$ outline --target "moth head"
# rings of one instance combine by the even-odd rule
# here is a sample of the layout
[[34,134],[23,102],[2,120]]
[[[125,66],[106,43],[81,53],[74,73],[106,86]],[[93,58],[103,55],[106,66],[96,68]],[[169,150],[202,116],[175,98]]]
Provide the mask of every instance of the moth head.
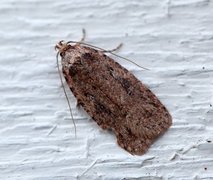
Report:
[[61,56],[66,52],[64,51],[66,51],[72,46],[70,44],[62,40],[58,42],[55,47],[55,50],[57,50]]

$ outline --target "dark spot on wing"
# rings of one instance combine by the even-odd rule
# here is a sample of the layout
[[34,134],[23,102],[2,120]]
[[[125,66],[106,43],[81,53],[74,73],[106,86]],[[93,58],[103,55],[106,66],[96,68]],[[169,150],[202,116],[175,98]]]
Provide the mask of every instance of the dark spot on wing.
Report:
[[112,67],[107,65],[107,69],[112,77],[114,77],[114,73],[113,75],[114,69]]
[[129,89],[131,86],[131,84],[129,80],[125,79],[126,78],[119,77],[118,79],[122,86],[129,95]]
[[101,103],[96,101],[95,104],[96,113],[102,113],[111,114],[111,111],[107,108]]
[[82,56],[83,59],[90,60],[92,59],[92,57],[91,53],[84,53]]
[[76,68],[74,66],[70,66],[69,69],[69,74],[71,77],[75,76],[75,75],[77,72]]

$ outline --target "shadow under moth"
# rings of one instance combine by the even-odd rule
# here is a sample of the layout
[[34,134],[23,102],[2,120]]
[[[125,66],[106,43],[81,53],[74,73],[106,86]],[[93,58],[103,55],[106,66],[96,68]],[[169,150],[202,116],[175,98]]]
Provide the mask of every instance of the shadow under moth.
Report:
[[141,155],[145,153],[153,142],[170,127],[172,123],[172,119],[169,113],[165,107],[153,93],[129,71],[123,67],[110,57],[106,55],[107,51],[111,53],[117,49],[106,51],[101,48],[96,47],[83,42],[85,35],[80,42],[71,41],[67,42],[60,41],[56,46],[58,53],[61,57],[62,69],[63,74],[70,89],[77,99],[77,104],[83,107],[84,109],[89,115],[102,129],[111,130],[116,134],[118,145],[133,155]]

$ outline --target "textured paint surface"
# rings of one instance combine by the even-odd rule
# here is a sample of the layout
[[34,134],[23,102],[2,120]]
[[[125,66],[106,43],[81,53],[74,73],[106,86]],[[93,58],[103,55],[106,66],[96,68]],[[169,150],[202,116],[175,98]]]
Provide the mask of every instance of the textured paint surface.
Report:
[[[1,94],[0,103],[0,179],[40,179],[83,179],[168,179],[178,180],[199,179],[213,179],[213,55],[213,2],[209,0],[178,0],[120,1],[83,0],[77,1],[23,0],[1,0],[0,5],[0,33],[1,37],[0,52],[0,90]],[[81,38],[81,27],[87,28],[88,34],[87,41],[91,43],[110,50],[122,41],[125,45],[119,54],[132,59],[137,63],[151,69],[151,71],[143,71],[132,64],[118,60],[123,66],[130,70],[156,94],[169,110],[173,118],[173,124],[165,136],[161,137],[143,157],[132,156],[117,146],[114,136],[102,130],[80,110],[76,106],[75,98],[69,93],[77,126],[77,140],[74,136],[74,130],[56,68],[54,45],[60,39],[77,40]]]

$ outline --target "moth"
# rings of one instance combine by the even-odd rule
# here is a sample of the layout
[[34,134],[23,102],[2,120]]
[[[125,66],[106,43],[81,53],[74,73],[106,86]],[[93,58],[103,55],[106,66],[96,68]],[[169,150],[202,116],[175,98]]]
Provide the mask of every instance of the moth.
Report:
[[[104,130],[112,130],[116,136],[118,145],[133,155],[142,155],[146,152],[153,142],[171,126],[172,122],[172,118],[165,106],[160,101],[153,92],[141,82],[129,71],[106,54],[107,52],[100,48],[84,43],[84,36],[80,42],[71,41],[67,42],[61,41],[55,47],[58,51],[58,55],[61,55],[62,71],[65,79],[70,89],[77,99],[77,105],[82,106],[92,119]],[[115,49],[109,52],[115,51]]]

